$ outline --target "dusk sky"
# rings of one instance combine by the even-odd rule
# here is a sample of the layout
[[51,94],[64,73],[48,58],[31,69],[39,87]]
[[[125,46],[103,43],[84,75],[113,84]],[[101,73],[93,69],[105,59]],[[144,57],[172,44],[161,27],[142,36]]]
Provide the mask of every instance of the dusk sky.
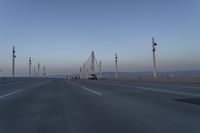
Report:
[[119,71],[133,72],[148,71],[152,71],[152,49],[151,38],[154,36],[158,45],[157,50],[157,63],[159,71],[194,70],[200,70],[200,0],[0,0],[0,71],[0,76],[11,76],[12,46],[16,46],[16,76],[24,76],[28,75],[28,58],[32,57],[33,66],[40,62],[41,66],[46,65],[48,74],[66,74],[78,72],[80,67],[87,59],[94,49],[97,60],[102,60],[103,71],[114,71],[114,56],[117,51],[119,58]]

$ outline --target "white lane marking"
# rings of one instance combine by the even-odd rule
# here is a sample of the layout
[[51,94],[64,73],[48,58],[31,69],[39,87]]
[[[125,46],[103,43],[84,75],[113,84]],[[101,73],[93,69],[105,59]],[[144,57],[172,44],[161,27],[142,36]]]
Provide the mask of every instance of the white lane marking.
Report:
[[[169,85],[169,86],[182,88],[193,89],[200,89],[200,87],[191,86],[187,86],[175,85]],[[137,83],[135,83],[132,85],[137,84],[144,85],[148,85],[148,84]],[[118,84],[106,84],[109,85],[120,85]],[[150,85],[151,85],[153,84],[149,84]],[[126,86],[127,86],[127,85],[126,84]]]
[[174,85],[174,87],[186,88],[190,89],[188,88],[196,89],[200,89],[200,87],[188,86],[182,86]]
[[2,98],[4,98],[11,95],[18,93],[22,91],[22,89],[18,90],[17,90],[13,92],[0,96],[0,100]]
[[168,90],[164,90],[152,88],[146,87],[136,86],[135,88],[146,90],[149,91],[147,90],[151,91],[155,91],[164,93],[168,93],[181,95],[190,96],[200,97],[200,95],[196,94],[181,92],[174,91]]
[[131,87],[131,85],[127,85],[117,84],[106,83],[102,83],[102,85],[106,85],[117,86],[125,87],[134,88],[133,84]]
[[102,94],[93,90],[89,89],[85,87],[83,87],[81,88],[89,91],[93,93],[98,95],[102,95]]
[[12,83],[1,83],[0,86],[12,85],[24,83],[28,83],[34,80],[29,80],[27,81],[19,81]]
[[181,95],[190,96],[200,97],[200,95],[196,94],[189,93],[183,92],[174,91],[168,90],[164,90],[152,88],[139,86],[132,86],[128,85],[114,84],[105,84],[104,82],[104,85],[112,85],[125,87],[134,88],[150,91],[155,91],[164,93],[168,93]]

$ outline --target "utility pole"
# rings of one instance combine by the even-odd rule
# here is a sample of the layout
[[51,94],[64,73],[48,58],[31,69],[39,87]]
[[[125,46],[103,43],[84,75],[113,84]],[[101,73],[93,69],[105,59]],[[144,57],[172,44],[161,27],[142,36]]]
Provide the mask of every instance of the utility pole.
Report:
[[46,69],[44,65],[43,71],[43,75],[45,78],[46,74]]
[[29,57],[29,77],[31,77],[31,68],[32,62],[31,61],[31,57]]
[[15,51],[15,47],[13,46],[12,59],[12,77],[15,77],[15,57],[16,59]]
[[39,77],[40,67],[40,63],[38,63],[38,71],[37,75],[38,73],[38,79]]
[[117,62],[118,56],[117,58],[117,53],[115,53],[115,76],[117,81],[118,77],[118,66]]
[[155,43],[154,38],[153,36],[152,40],[152,44],[153,58],[153,67],[154,65],[153,77],[156,78],[157,77],[157,73],[156,60],[156,54],[155,56],[156,52],[155,54],[156,50],[157,43]]

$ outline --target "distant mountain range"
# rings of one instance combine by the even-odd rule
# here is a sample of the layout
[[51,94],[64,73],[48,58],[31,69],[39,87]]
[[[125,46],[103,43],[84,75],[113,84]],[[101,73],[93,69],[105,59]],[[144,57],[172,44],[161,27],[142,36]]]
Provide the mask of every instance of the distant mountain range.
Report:
[[[162,72],[158,72],[158,75],[163,76],[168,76],[172,77],[179,76],[192,76],[190,77],[194,76],[192,77],[200,76],[200,70],[193,70],[191,71],[174,71]],[[144,72],[118,72],[118,76],[121,77],[144,77],[144,76],[148,77],[152,76],[153,73],[151,71],[148,71]],[[102,77],[115,77],[115,72],[102,72]],[[47,77],[52,78],[63,78],[66,76],[64,75],[50,75]]]

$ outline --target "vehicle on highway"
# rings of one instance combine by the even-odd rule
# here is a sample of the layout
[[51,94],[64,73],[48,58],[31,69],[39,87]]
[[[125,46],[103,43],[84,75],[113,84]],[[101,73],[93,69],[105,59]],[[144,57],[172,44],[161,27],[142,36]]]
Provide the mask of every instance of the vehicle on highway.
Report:
[[88,76],[88,80],[97,80],[97,78],[96,74],[92,74]]

